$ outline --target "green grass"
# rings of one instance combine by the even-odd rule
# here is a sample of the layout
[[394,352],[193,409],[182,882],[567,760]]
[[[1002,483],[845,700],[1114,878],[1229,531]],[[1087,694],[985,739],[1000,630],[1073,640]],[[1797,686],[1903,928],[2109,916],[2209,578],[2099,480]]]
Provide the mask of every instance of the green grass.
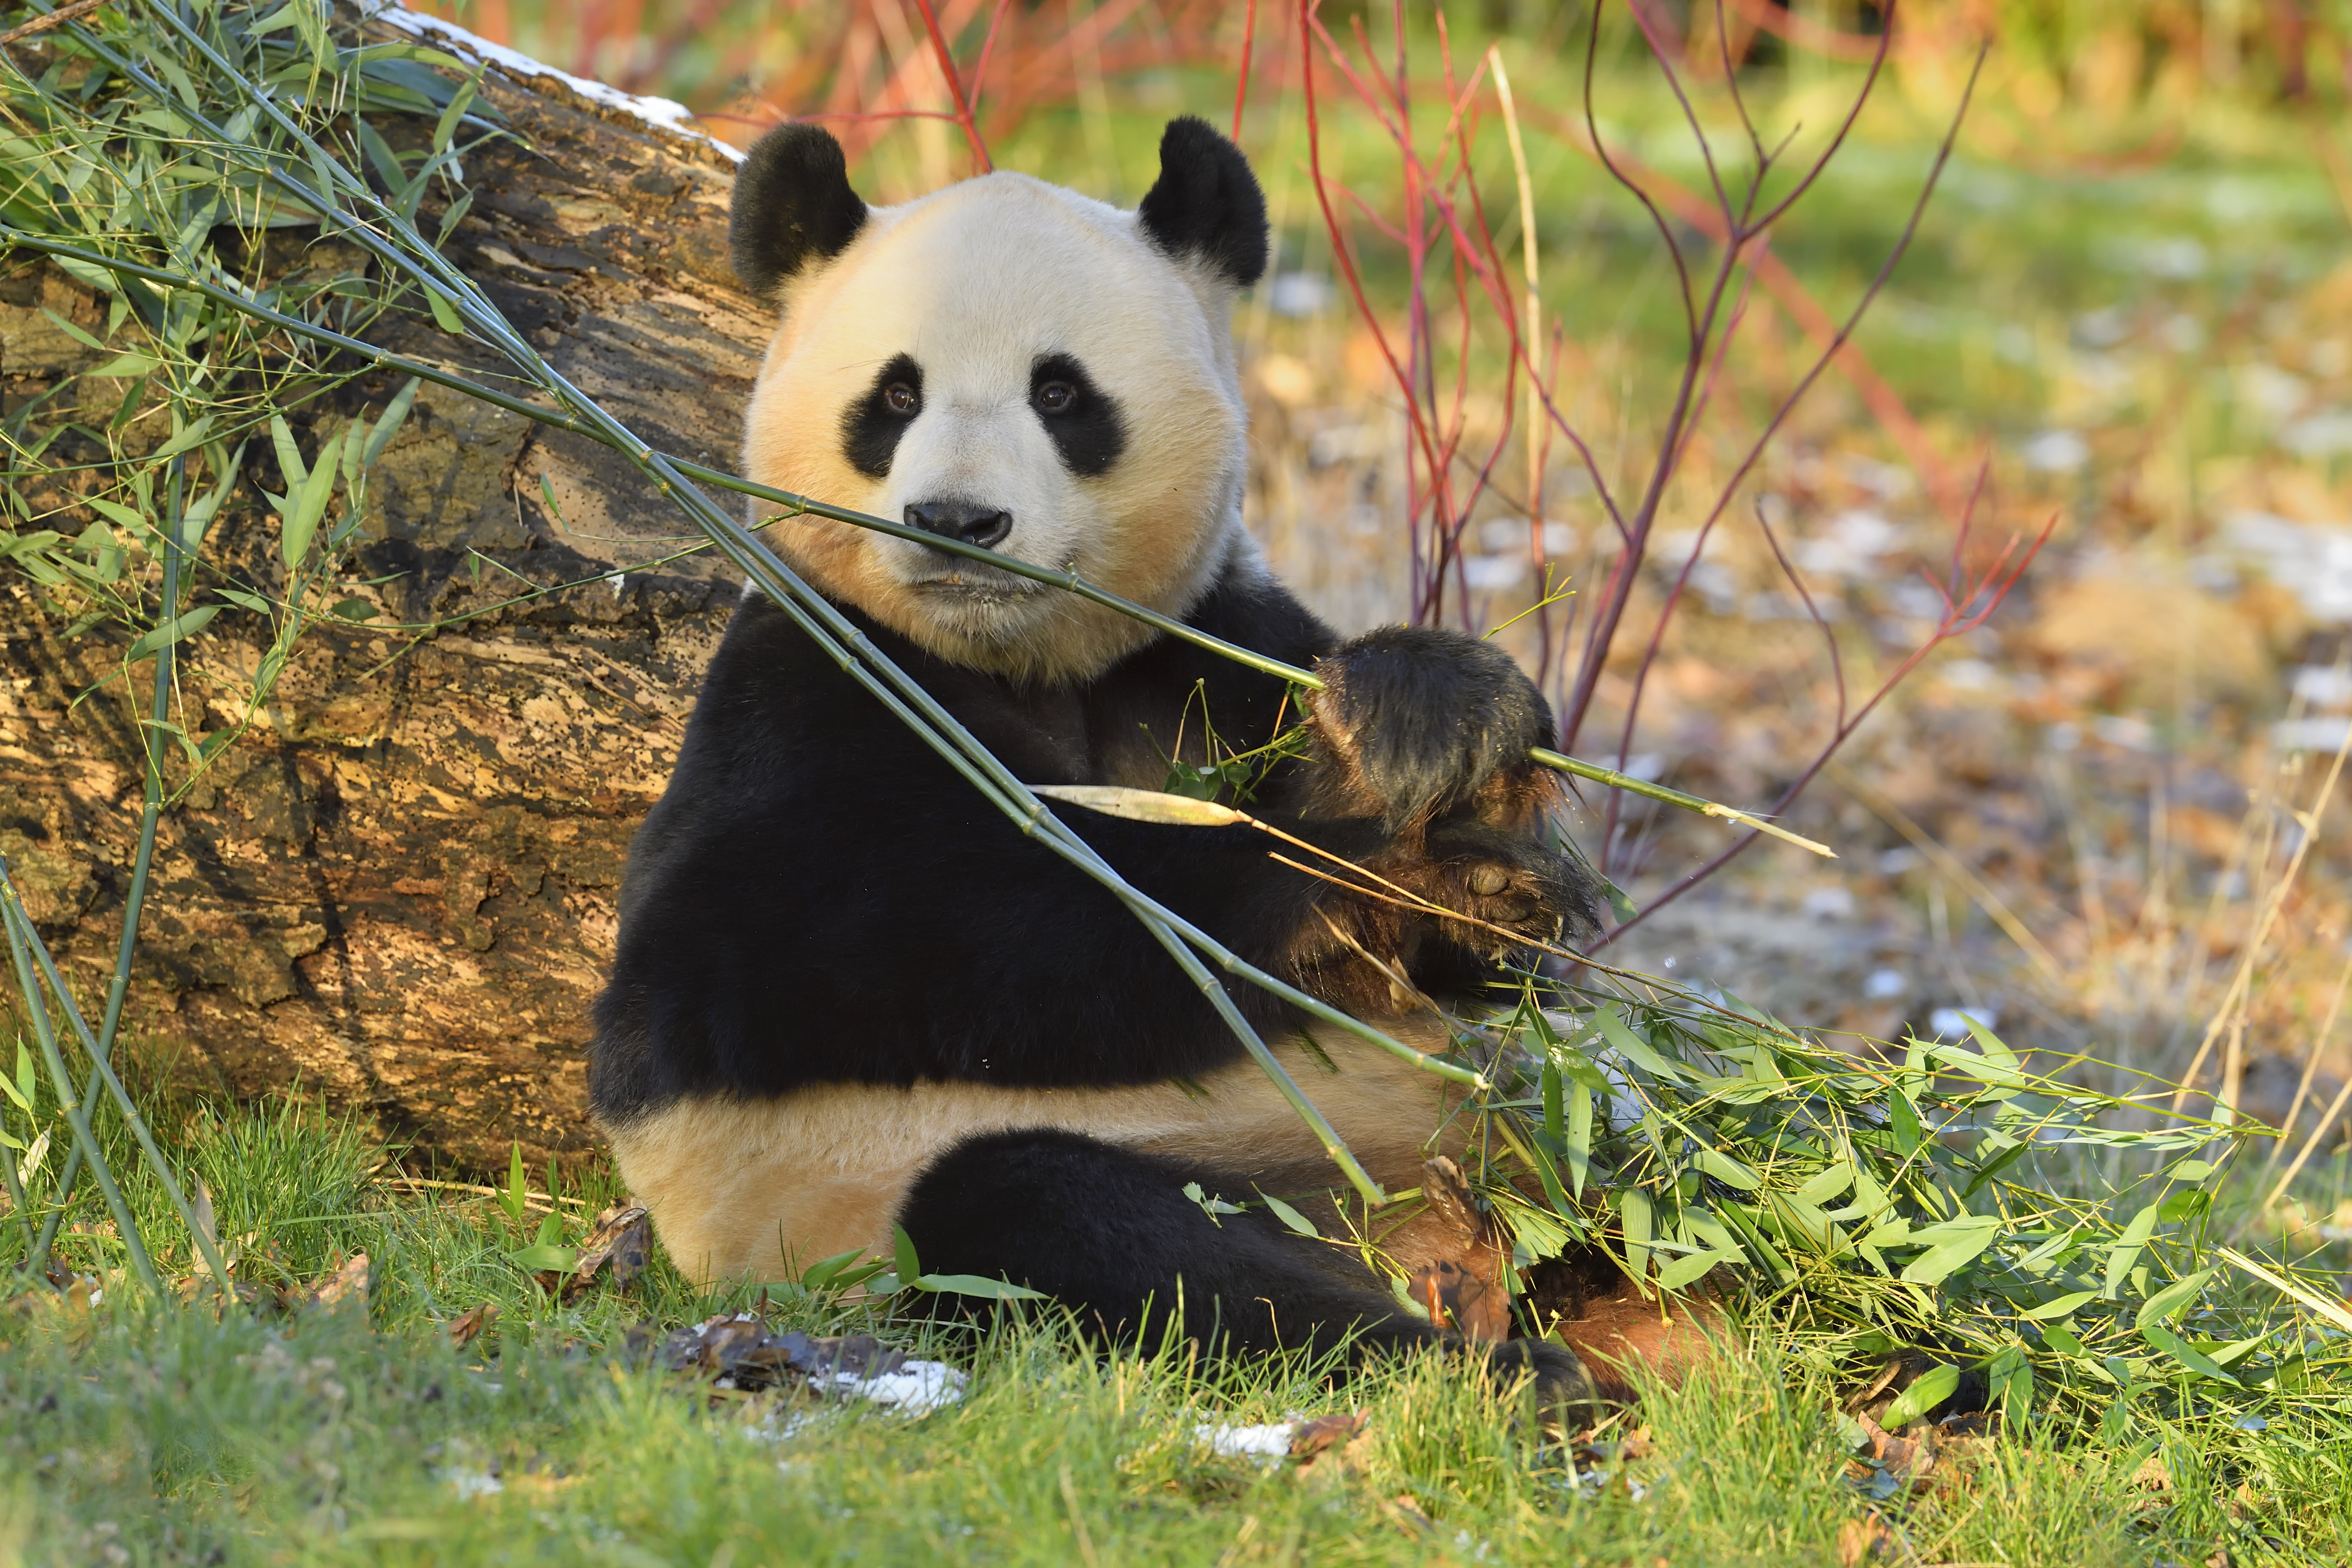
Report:
[[[1849,1479],[1829,1375],[1754,1329],[1712,1374],[1644,1403],[1650,1451],[1615,1467],[1539,1442],[1516,1402],[1431,1359],[1336,1390],[1311,1365],[1277,1362],[1211,1376],[1175,1353],[1093,1355],[1045,1315],[981,1335],[803,1299],[773,1305],[782,1325],[828,1332],[868,1330],[971,1372],[963,1403],[913,1420],[874,1406],[725,1394],[650,1368],[625,1350],[632,1325],[672,1326],[747,1300],[698,1292],[659,1262],[627,1294],[604,1289],[565,1308],[506,1258],[529,1237],[489,1199],[393,1188],[383,1153],[352,1122],[286,1101],[271,1109],[178,1105],[157,1115],[184,1169],[202,1174],[250,1279],[310,1282],[355,1248],[374,1260],[369,1313],[157,1308],[110,1273],[108,1299],[84,1310],[29,1284],[0,1313],[0,1563],[1005,1562],[1251,1563],[1817,1563],[1840,1562],[1840,1538],[1874,1510],[1889,1531],[1882,1562],[2092,1563],[2344,1562],[2352,1552],[2352,1426],[2317,1389],[2269,1402],[2263,1432],[2143,1408],[2110,1444],[2039,1428],[2028,1440],[1965,1442],[1925,1494],[1884,1498]],[[1337,1477],[1215,1457],[1194,1439],[1195,1426],[1363,1409],[1368,1435]],[[127,1185],[168,1268],[188,1264],[142,1178]],[[503,1308],[488,1337],[453,1350],[439,1324],[484,1300]],[[108,1237],[74,1235],[68,1256],[106,1269]],[[2154,1456],[2173,1483],[2155,1489],[2143,1467]]]

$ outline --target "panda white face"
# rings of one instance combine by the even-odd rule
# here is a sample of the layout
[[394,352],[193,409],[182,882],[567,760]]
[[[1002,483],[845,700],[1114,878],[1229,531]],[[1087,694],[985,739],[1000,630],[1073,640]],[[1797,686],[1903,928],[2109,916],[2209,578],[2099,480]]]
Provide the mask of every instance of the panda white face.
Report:
[[[1250,542],[1239,524],[1246,428],[1228,326],[1235,283],[1213,266],[1156,243],[1141,217],[1024,175],[998,172],[897,207],[859,210],[848,242],[776,279],[782,314],[746,415],[745,461],[748,477],[1062,571],[1171,614],[1182,614]],[[1149,628],[1051,587],[927,546],[826,520],[802,517],[769,531],[788,560],[818,585],[944,658],[1024,679],[1083,680],[1150,637]]]

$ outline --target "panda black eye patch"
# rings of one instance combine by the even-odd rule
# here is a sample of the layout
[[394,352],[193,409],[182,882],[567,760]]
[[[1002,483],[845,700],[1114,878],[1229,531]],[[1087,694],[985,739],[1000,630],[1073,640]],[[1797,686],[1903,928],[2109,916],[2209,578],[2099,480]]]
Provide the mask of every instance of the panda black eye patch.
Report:
[[866,394],[846,408],[843,419],[843,449],[852,466],[864,476],[877,479],[887,477],[900,437],[922,409],[922,369],[909,355],[901,353],[883,365]]
[[1078,477],[1097,477],[1108,471],[1124,451],[1126,434],[1117,401],[1096,386],[1078,359],[1064,353],[1039,356],[1033,363],[1030,379],[1030,405],[1054,442],[1065,468]]

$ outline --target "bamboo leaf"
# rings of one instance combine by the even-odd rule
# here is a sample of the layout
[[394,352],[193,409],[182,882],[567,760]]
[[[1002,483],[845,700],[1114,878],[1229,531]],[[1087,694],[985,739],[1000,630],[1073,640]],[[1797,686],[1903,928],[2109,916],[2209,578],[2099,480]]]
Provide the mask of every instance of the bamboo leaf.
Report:
[[1656,1078],[1670,1079],[1686,1079],[1691,1076],[1686,1069],[1666,1058],[1626,1024],[1614,1005],[1603,1004],[1596,1008],[1592,1016],[1604,1038],[1629,1060]]
[[1726,1184],[1742,1191],[1756,1191],[1762,1185],[1761,1177],[1743,1163],[1708,1145],[1702,1143],[1697,1146],[1693,1157],[1695,1162],[1703,1172]]
[[[269,422],[274,451],[288,496],[295,493],[307,478],[309,472],[291,431],[281,415],[273,415]],[[281,501],[278,503],[282,508],[288,503]]]
[[1244,814],[1215,803],[1161,792],[1108,785],[1033,785],[1037,795],[1123,819],[1189,826],[1226,826],[1247,821]]
[[1897,1153],[1907,1159],[1925,1142],[1925,1133],[1916,1110],[1908,1095],[1898,1087],[1889,1089],[1887,1099],[1891,1128],[1895,1137]]
[[427,286],[425,289],[425,298],[436,324],[446,332],[455,336],[465,336],[467,330],[464,321],[450,303],[436,290]]
[[536,1244],[509,1254],[510,1261],[530,1272],[570,1272],[576,1265],[580,1255],[577,1249],[545,1244]]
[[1574,1195],[1580,1200],[1591,1171],[1591,1138],[1594,1112],[1594,1100],[1591,1093],[1580,1084],[1569,1097],[1567,1131],[1563,1142],[1564,1152],[1568,1161],[1571,1186]]
[[1718,1264],[1741,1260],[1741,1255],[1726,1251],[1710,1250],[1680,1258],[1659,1271],[1655,1281],[1663,1289],[1678,1290],[1699,1279]]
[[911,1281],[917,1289],[931,1292],[957,1294],[1000,1300],[1046,1300],[1045,1293],[1002,1279],[965,1274],[921,1275]]
[[291,510],[283,516],[280,546],[281,559],[289,571],[299,566],[309,552],[314,535],[333,494],[340,447],[349,431],[346,426],[323,442],[313,465],[292,500]]
[[2048,1302],[2018,1314],[2021,1318],[2039,1322],[2046,1322],[2064,1318],[2099,1296],[2097,1290],[2083,1290],[2060,1296]]
[[1261,1189],[1259,1195],[1272,1214],[1290,1229],[1302,1236],[1320,1239],[1320,1233],[1313,1224],[1296,1208],[1280,1199],[1265,1194]]
[[2212,1272],[2206,1268],[2180,1280],[2152,1296],[2139,1308],[2136,1321],[2141,1323],[2163,1322],[2192,1300]]
[[2141,1209],[2128,1224],[2118,1240],[2111,1246],[2105,1269],[2103,1293],[2106,1299],[2114,1300],[2152,1233],[2158,1217],[2160,1204],[2150,1204]]
[[1812,1205],[1822,1205],[1840,1194],[1854,1183],[1854,1167],[1850,1161],[1842,1161],[1828,1167],[1801,1185],[1791,1195],[1798,1201]]
[[106,345],[97,338],[47,307],[42,307],[42,313],[54,325],[76,342],[95,352],[106,353]]
[[[203,446],[211,437],[213,419],[207,413],[177,428],[165,443],[150,455],[149,461],[164,460]],[[175,409],[173,416],[175,423],[179,416]]]
[[124,656],[127,660],[136,661],[194,635],[220,612],[222,605],[209,605],[194,608],[156,625],[133,642]]
[[1636,1281],[1647,1273],[1654,1216],[1653,1201],[1649,1194],[1640,1187],[1626,1187],[1618,1194],[1621,1218],[1623,1227],[1628,1266]]
[[1957,1365],[1938,1364],[1921,1373],[1911,1382],[1880,1419],[1880,1424],[1886,1431],[1893,1432],[1925,1415],[1951,1396],[1958,1384],[1959,1369]]
[[2177,1363],[2200,1375],[2238,1386],[2237,1379],[2208,1356],[2184,1342],[2159,1323],[2148,1322],[2139,1325],[2138,1331],[2142,1339]]
[[411,376],[390,401],[365,439],[361,457],[361,468],[371,470],[408,418],[422,383],[418,377]]
[[1911,1241],[1931,1240],[1928,1250],[1905,1267],[1898,1277],[1906,1283],[1933,1288],[1982,1254],[1998,1237],[2002,1224],[1998,1216],[1985,1215],[1955,1220],[1913,1234]]
[[900,1281],[912,1284],[919,1279],[921,1271],[914,1243],[903,1226],[894,1225],[894,1256],[897,1276]]

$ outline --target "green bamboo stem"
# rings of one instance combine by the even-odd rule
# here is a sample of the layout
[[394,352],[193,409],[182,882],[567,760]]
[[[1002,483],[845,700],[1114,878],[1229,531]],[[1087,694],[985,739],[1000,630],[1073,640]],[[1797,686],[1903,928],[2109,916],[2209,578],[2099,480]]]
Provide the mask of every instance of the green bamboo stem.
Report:
[[23,1232],[27,1249],[26,1263],[20,1267],[26,1271],[32,1270],[37,1237],[31,1223],[27,1197],[15,1156],[15,1151],[4,1143],[0,1143],[0,1185],[4,1185],[12,1205],[12,1212]]
[[[394,215],[385,214],[411,245],[394,246],[276,164],[265,164],[267,178],[325,218],[331,217],[356,242],[398,272],[431,289],[476,331],[576,415],[566,418],[498,394],[488,400],[544,422],[562,424],[622,451],[684,509],[726,553],[814,636],[812,616],[858,650],[857,674],[874,670],[926,720],[917,733],[943,755],[960,751],[971,765],[959,770],[991,777],[990,799],[1024,826],[1043,826],[1045,842],[1120,897],[1186,969],[1361,1192],[1375,1199],[1379,1190],[1192,952],[1180,945],[1191,939],[1238,973],[1259,973],[1194,929],[1179,932],[1157,906],[1131,889],[1063,825],[921,688],[882,655],[832,605],[786,568],[755,537],[718,509],[669,462],[553,372],[473,289]],[[356,183],[166,7],[157,10],[296,141],[318,154],[313,163],[344,184]],[[1419,1064],[1433,1059],[1322,1004],[1311,1009]],[[434,367],[413,364],[404,368],[442,384],[463,381]],[[109,61],[156,92],[143,73],[116,56]],[[203,289],[240,310],[254,307],[226,290]],[[284,323],[316,339],[325,333],[289,317]],[[390,358],[353,341],[350,345],[378,363]],[[844,650],[821,638],[831,655],[852,669]],[[366,205],[382,207],[363,185],[352,191]],[[197,126],[228,140],[198,114]],[[159,280],[184,287],[187,281],[167,274]],[[902,720],[913,716],[895,702]]]
[[86,1051],[91,1055],[97,1073],[119,1109],[172,1205],[221,1289],[226,1289],[228,1274],[214,1237],[196,1220],[192,1208],[142,1113],[109,1060],[96,1051],[97,1041],[46,948],[19,906],[14,914],[33,957]]
[[5,856],[0,856],[0,925],[5,928],[19,985],[46,1067],[69,1127],[99,1184],[139,1279],[160,1298],[163,1288],[125,1201],[96,1141],[84,1102],[75,1096],[73,1079],[61,1057],[48,1015],[47,1004],[27,955],[27,944],[39,945],[10,876]]
[[[141,826],[113,975],[93,1053],[101,1061],[110,1058],[123,1010],[150,874],[162,803],[162,731],[167,719],[175,646],[168,643],[156,651],[150,721],[144,734],[145,773]],[[179,592],[179,531],[183,520],[184,457],[171,459],[163,552],[163,588],[158,624],[168,623],[177,613]],[[76,1145],[60,1171],[56,1205],[46,1219],[28,1266],[37,1270],[46,1262],[79,1175],[81,1155]],[[85,1103],[96,1096],[100,1081],[94,1068],[81,1092]]]
[[[878,675],[927,721],[916,732],[942,754],[951,746],[998,786],[991,800],[1014,818],[1049,826],[1045,842],[1121,898],[1211,999],[1244,1046],[1367,1201],[1382,1201],[1380,1189],[1192,952],[1185,950],[1156,905],[1135,890],[1090,851],[1073,853],[1076,837],[1053,819],[1043,805],[921,687],[877,649],[848,619],[791,571],[751,533],[717,507],[651,447],[551,369],[487,302],[475,300],[470,281],[454,274],[449,305],[592,428],[585,431],[622,452],[684,509],[722,550],[813,636],[817,623],[857,650],[862,667],[852,670],[866,685],[867,670]],[[352,237],[405,276],[417,277],[425,266],[447,266],[413,233],[407,235],[420,255],[384,242],[274,165],[269,177],[322,216],[342,219]],[[317,152],[316,145],[169,11],[155,7],[299,142]],[[845,657],[837,645],[819,640],[838,661]],[[341,166],[321,154],[317,162],[338,173]],[[363,185],[355,194],[380,207]],[[1417,1058],[1421,1055],[1392,1041],[1391,1047]],[[1240,962],[1218,945],[1223,959]],[[395,231],[407,226],[394,216]]]
[[[987,549],[753,481],[671,454],[657,454],[681,475],[776,505],[790,514],[820,516],[917,543],[1065,590],[1150,626],[1165,634],[1307,689],[1321,690],[1326,684],[1311,671],[1251,650],[1100,588],[1075,574],[1035,565]],[[257,303],[216,284],[109,257],[0,224],[0,238],[38,252],[68,258],[169,287],[191,289],[261,321],[359,357],[383,368],[450,388],[533,421],[589,438],[625,453],[634,448],[611,438],[583,420],[531,403],[436,365],[386,351]],[[1533,748],[1529,760],[1580,778],[1696,813],[1741,824],[1826,858],[1835,858],[1834,850],[1752,814],[1544,748]]]

